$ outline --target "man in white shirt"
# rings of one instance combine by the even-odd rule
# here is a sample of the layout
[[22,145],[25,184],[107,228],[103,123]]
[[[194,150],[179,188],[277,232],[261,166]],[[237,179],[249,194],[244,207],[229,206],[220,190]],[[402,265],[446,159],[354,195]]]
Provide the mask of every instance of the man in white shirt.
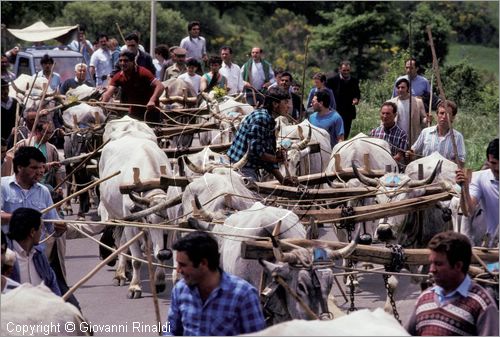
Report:
[[108,83],[109,76],[113,69],[112,58],[112,54],[108,47],[108,36],[104,34],[100,34],[98,39],[100,48],[93,53],[90,61],[90,65],[89,69],[92,79],[95,75],[96,86],[106,87]]
[[228,94],[234,94],[239,93],[243,91],[243,81],[240,68],[238,65],[232,62],[232,48],[228,46],[222,46],[220,52],[221,58],[223,62],[220,70],[219,71],[227,80]]
[[[497,138],[490,142],[487,148],[487,160],[490,167],[489,169],[476,172],[470,184],[469,189],[465,189],[465,201],[467,202],[469,211],[472,214],[476,208],[482,205],[485,216],[487,228],[486,235],[487,239],[486,246],[492,247],[497,245],[498,241],[499,209],[499,139]],[[456,183],[461,184],[467,179],[463,169],[456,170]]]
[[192,85],[196,93],[200,93],[201,76],[196,73],[196,71],[200,68],[200,64],[197,60],[193,58],[194,59],[189,59],[186,64],[187,70],[187,72],[182,74],[178,76],[178,79],[181,79]]
[[268,90],[269,86],[275,82],[275,77],[274,72],[270,63],[262,59],[263,50],[259,47],[253,47],[251,53],[251,57],[241,68],[241,72],[246,93],[246,99],[248,104],[253,105],[262,105],[264,101],[265,93]]
[[[194,58],[201,63],[205,63],[209,60],[206,51],[206,39],[200,36],[201,27],[199,21],[193,21],[188,24],[188,33],[189,35],[181,40],[180,47],[186,49],[187,53],[187,58]],[[201,71],[203,70],[199,69]]]
[[16,260],[12,274],[12,279],[20,283],[29,283],[33,285],[38,285],[44,282],[56,295],[61,295],[54,270],[50,266],[46,256],[42,249],[38,246],[42,232],[42,214],[36,209],[20,207],[13,212],[9,224],[9,236],[12,240],[11,244],[12,248],[16,255]]
[[[40,63],[43,69],[38,72],[38,77],[40,78],[44,78],[49,79],[54,61],[52,57],[51,57],[47,54],[46,54],[41,58]],[[51,81],[49,85],[51,90],[55,91],[58,90],[61,84],[61,78],[59,74],[55,72],[52,72],[52,74]]]
[[73,40],[67,47],[72,50],[78,52],[82,53],[85,62],[83,63],[89,64],[91,56],[92,55],[94,51],[92,45],[92,44],[88,39],[87,41],[85,31],[81,26],[80,29],[77,34],[77,39]]

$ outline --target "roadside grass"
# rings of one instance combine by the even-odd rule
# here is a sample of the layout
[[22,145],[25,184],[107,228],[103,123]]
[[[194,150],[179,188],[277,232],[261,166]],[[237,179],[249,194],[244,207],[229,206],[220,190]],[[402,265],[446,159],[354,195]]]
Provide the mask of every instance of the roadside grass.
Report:
[[471,62],[482,74],[488,78],[494,77],[498,82],[499,76],[499,48],[487,47],[479,45],[472,45],[452,43],[449,46],[449,52],[445,60],[445,64],[456,64],[464,60]]

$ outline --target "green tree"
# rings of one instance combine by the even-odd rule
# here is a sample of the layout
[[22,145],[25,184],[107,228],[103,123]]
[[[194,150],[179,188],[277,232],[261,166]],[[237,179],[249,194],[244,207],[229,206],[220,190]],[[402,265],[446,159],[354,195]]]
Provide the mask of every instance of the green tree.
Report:
[[[418,60],[420,64],[432,66],[432,53],[429,44],[427,29],[428,25],[431,29],[436,53],[439,63],[443,64],[449,48],[449,40],[451,29],[449,22],[444,15],[439,12],[433,11],[428,2],[422,2],[417,5],[416,10],[411,12],[406,23],[411,23],[412,36],[411,37],[411,55]],[[408,41],[409,28],[405,30],[405,36],[401,44],[405,48],[409,48]]]
[[[140,33],[141,37],[140,43],[147,49],[149,48],[150,34],[150,2],[143,2],[139,1],[133,2],[122,1],[118,2],[71,2],[64,8],[62,16],[56,22],[60,24],[74,24],[83,21],[86,25],[89,39],[94,39],[96,35],[102,32],[118,39],[120,43],[124,43],[120,36],[116,23],[119,25],[124,36],[131,32],[136,31]],[[169,45],[177,45],[183,37],[187,22],[181,13],[168,9],[164,9],[158,6],[157,11],[157,43],[165,43]]]
[[319,11],[320,16],[327,20],[330,24],[320,25],[313,28],[313,38],[311,44],[311,48],[322,54],[321,64],[336,65],[340,59],[350,59],[355,66],[357,76],[361,79],[367,78],[379,68],[382,60],[390,55],[390,43],[391,35],[400,30],[401,15],[392,2],[347,2],[343,7],[330,12]]

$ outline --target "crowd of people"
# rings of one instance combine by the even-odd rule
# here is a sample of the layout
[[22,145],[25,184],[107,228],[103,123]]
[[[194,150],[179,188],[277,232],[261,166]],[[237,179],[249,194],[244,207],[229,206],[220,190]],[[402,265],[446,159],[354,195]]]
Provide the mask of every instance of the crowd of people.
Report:
[[[289,71],[275,68],[264,56],[264,50],[257,46],[251,49],[249,60],[240,66],[233,62],[233,49],[229,46],[220,47],[220,55],[207,55],[206,41],[201,35],[201,22],[193,21],[188,24],[188,34],[177,46],[157,45],[152,58],[140,44],[139,34],[133,32],[124,37],[124,46],[120,48],[116,39],[109,39],[106,34],[99,34],[94,44],[87,40],[84,30],[79,31],[77,38],[64,48],[81,52],[84,60],[75,66],[75,77],[62,82],[59,74],[52,71],[54,60],[47,54],[42,59],[38,77],[50,79],[49,88],[64,94],[70,89],[85,85],[106,88],[101,100],[108,103],[121,88],[121,102],[131,104],[129,114],[132,118],[160,123],[159,99],[165,88],[163,82],[178,78],[190,83],[197,94],[219,88],[230,94],[244,93],[247,103],[255,107],[254,111],[242,122],[227,153],[232,162],[237,162],[249,151],[249,160],[240,173],[254,181],[260,180],[259,169],[264,169],[285,185],[296,185],[296,181],[280,173],[278,165],[286,160],[286,153],[276,146],[275,117],[288,116],[295,121],[309,120],[311,124],[328,131],[332,147],[349,138],[361,94],[358,80],[351,75],[351,63],[347,60],[341,60],[336,74],[329,78],[321,71],[312,76],[313,86],[304,105],[296,91],[297,85]],[[2,228],[2,293],[7,293],[20,283],[45,284],[58,296],[67,290],[64,264],[65,238],[78,236],[64,224],[44,222],[43,219],[59,219],[60,215],[55,208],[42,214],[62,194],[62,190],[53,190],[62,180],[57,148],[49,140],[56,132],[50,119],[38,118],[36,110],[21,110],[21,122],[16,125],[17,100],[9,96],[9,85],[16,77],[9,69],[9,59],[14,51],[2,55],[2,83],[1,108],[2,140],[1,218]],[[429,81],[420,74],[417,60],[410,59],[405,62],[405,74],[395,80],[393,92],[380,106],[380,125],[375,125],[368,135],[386,140],[391,145],[391,155],[402,167],[417,156],[426,156],[436,151],[446,158],[458,163],[456,183],[470,186],[465,193],[467,204],[471,210],[483,205],[488,221],[488,235],[498,238],[498,138],[491,141],[487,149],[488,167],[469,182],[463,168],[466,161],[464,138],[452,125],[459,109],[452,100],[438,101],[433,119]],[[247,282],[220,270],[217,242],[208,234],[194,233],[179,240],[173,247],[177,252],[177,270],[184,278],[172,289],[172,300],[168,315],[173,335],[226,335],[256,332],[265,327],[257,290]],[[447,334],[498,335],[498,303],[467,275],[472,254],[469,239],[459,233],[446,232],[437,235],[431,240],[429,261],[436,285],[421,294],[407,328],[411,334]],[[86,232],[96,234],[101,230],[85,228]],[[78,301],[72,295],[69,300],[78,307]],[[232,317],[220,322],[212,317]],[[490,246],[497,245],[499,241],[490,240]],[[41,244],[41,238],[51,239]]]

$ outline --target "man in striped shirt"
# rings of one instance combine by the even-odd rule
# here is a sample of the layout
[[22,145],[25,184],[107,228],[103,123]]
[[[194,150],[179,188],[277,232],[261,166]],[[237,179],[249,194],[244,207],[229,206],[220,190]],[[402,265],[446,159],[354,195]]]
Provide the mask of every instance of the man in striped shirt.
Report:
[[384,102],[380,110],[381,126],[371,130],[370,135],[372,137],[383,139],[389,143],[391,147],[391,154],[397,162],[401,162],[404,158],[404,154],[408,147],[407,133],[398,126],[395,121],[397,113],[397,107],[395,103],[391,102]]
[[[452,140],[452,135],[450,131],[450,128],[457,113],[457,105],[452,101],[441,101],[438,106],[437,113],[437,125],[423,129],[417,140],[411,147],[407,154],[411,159],[415,153],[423,156],[427,156],[437,151],[443,156],[452,161],[456,161]],[[458,159],[462,163],[462,167],[465,162],[466,156],[464,141],[462,134],[453,128],[453,133],[457,147]],[[448,109],[444,109],[446,105]]]

